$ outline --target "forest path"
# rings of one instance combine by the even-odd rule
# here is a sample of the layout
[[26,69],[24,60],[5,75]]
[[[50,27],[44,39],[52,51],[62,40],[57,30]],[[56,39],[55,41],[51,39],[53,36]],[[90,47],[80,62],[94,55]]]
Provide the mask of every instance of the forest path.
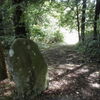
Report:
[[[59,45],[61,46],[52,47],[46,50],[43,50],[42,53],[45,59],[47,64],[48,64],[48,80],[49,82],[48,89],[44,91],[33,100],[100,100],[100,63],[94,63],[90,61],[89,60],[89,59],[85,57],[86,56],[79,53],[75,50],[75,47],[71,46]],[[6,80],[0,85],[0,93],[4,95],[8,95],[9,96],[11,94],[11,90],[15,89],[14,88],[14,83],[10,81]],[[12,100],[10,97],[2,97],[1,95],[0,100]],[[6,98],[8,99],[5,99]]]
[[[79,53],[74,49],[76,48],[72,46],[68,46],[62,45],[64,46],[60,46],[49,49],[43,52],[44,57],[47,63],[49,68],[48,67],[49,79],[49,86],[47,90],[45,92],[45,96],[47,95],[51,98],[47,99],[42,99],[45,100],[100,100],[100,63],[93,63],[87,58],[83,55]],[[49,96],[50,95],[52,96]]]

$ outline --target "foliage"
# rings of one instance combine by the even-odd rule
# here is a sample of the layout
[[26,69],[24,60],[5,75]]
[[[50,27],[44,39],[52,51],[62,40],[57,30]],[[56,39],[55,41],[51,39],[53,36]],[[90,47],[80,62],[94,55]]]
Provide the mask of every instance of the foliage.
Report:
[[34,26],[31,36],[31,39],[38,43],[43,42],[41,43],[49,44],[61,42],[63,41],[63,35],[58,31],[57,31],[53,33],[49,33],[51,34],[44,32],[46,31],[41,30],[41,27],[37,26]]
[[37,42],[39,41],[43,41],[43,40],[45,37],[45,35],[43,31],[41,31],[40,27],[36,26],[34,26],[31,31],[32,31],[31,38],[32,39]]
[[61,34],[59,30],[55,32],[54,35],[55,40],[53,41],[58,42],[63,42],[63,37],[62,32]]
[[[52,4],[51,3],[46,1],[42,6],[38,6],[37,8],[37,6],[33,4],[29,4],[29,5],[26,10],[24,14],[25,18],[26,26],[28,27],[30,34],[30,38],[34,40],[35,42],[39,43],[41,42],[43,44],[51,44],[53,43],[62,42],[63,38],[62,33],[59,32],[59,20],[58,22],[59,17],[57,16],[59,16],[59,12],[57,12],[57,7],[56,9],[54,3]],[[52,9],[51,7],[52,6]]]
[[0,36],[0,41],[1,39],[2,43],[6,49],[9,49],[10,46],[15,39],[15,36],[11,36],[7,35],[9,36]]
[[76,28],[76,16],[75,18],[76,14],[76,8],[74,7],[76,7],[74,2],[73,1],[69,2],[67,5],[63,5],[63,3],[60,8],[61,12],[60,19],[60,25],[66,27],[66,26],[72,29],[75,28]]
[[0,23],[0,39],[4,45],[5,48],[9,48],[10,45],[14,39],[14,28],[12,20],[13,13],[12,15],[13,11],[13,7],[11,5],[11,0],[5,0],[1,6],[0,4],[0,16],[2,20]]
[[100,61],[99,57],[100,59],[100,40],[92,40],[91,36],[89,35],[87,39],[84,43],[84,45],[81,41],[77,46],[77,50],[82,53],[83,53],[91,59],[91,60],[96,61]]
[[88,44],[87,49],[88,47],[88,51],[86,48],[86,52],[89,57],[90,55],[90,58],[97,60],[95,59],[100,57],[100,41],[94,40],[92,41],[89,43]]
[[[43,0],[38,0],[36,3],[36,0],[31,0],[27,2],[25,2],[28,0],[24,0],[26,1],[21,3],[19,4],[23,7],[24,13],[24,14],[25,15],[21,16],[21,20],[24,20],[26,24],[26,28],[29,30],[29,34],[30,38],[37,42],[38,43],[47,44],[58,43],[63,41],[63,36],[61,32],[60,31],[60,27],[66,28],[66,27],[70,29],[77,29],[77,13],[76,15],[77,10],[77,6],[78,6],[79,16],[79,22],[81,22],[82,12],[82,0],[71,0],[59,2],[53,1],[52,3],[52,0],[51,1]],[[2,10],[3,14],[3,23],[5,43],[9,43],[6,45],[9,45],[14,37],[14,28],[12,19],[14,8],[11,3],[11,0],[5,0],[4,5],[1,7],[0,8]],[[86,27],[85,34],[91,32],[91,39],[92,37],[93,26],[94,20],[93,22],[94,18],[95,5],[94,1],[90,1],[88,0],[87,2],[86,15],[86,21],[85,23]],[[81,49],[84,51],[83,48],[85,49],[84,44],[83,46]],[[98,21],[98,30],[99,28],[99,19]],[[86,38],[86,43],[88,43],[88,41]],[[10,37],[8,36],[11,36],[11,40]],[[80,24],[81,26],[81,23]],[[86,36],[87,38],[87,35]],[[8,38],[9,37],[9,40]]]
[[13,35],[14,27],[13,26],[12,17],[13,13],[12,15],[13,9],[13,7],[11,5],[11,1],[9,0],[5,0],[4,4],[0,6],[0,12],[2,15],[2,29],[4,30],[4,34],[7,35]]

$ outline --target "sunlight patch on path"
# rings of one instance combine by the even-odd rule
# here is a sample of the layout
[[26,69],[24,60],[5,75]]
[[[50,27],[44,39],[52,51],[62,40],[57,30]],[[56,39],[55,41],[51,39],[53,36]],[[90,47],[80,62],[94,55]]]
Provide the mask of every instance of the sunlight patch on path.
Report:
[[78,43],[79,41],[78,32],[74,29],[70,31],[71,30],[67,30],[63,28],[60,29],[63,34],[64,38],[64,42],[68,45],[74,45]]

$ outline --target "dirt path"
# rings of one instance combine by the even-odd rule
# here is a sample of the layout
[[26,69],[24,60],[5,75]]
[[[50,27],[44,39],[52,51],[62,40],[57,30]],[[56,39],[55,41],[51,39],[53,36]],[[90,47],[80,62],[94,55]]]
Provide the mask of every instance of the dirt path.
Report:
[[44,92],[49,95],[54,95],[53,97],[57,99],[49,99],[52,100],[100,100],[100,64],[96,63],[89,63],[87,58],[83,55],[77,52],[74,48],[75,47],[62,46],[60,46],[53,49],[50,49],[43,52],[44,57],[49,67],[49,86],[47,91]]
[[[83,55],[77,52],[74,48],[75,47],[64,46],[60,46],[50,49],[46,50],[42,52],[46,61],[48,65],[48,78],[49,82],[48,89],[36,97],[34,100],[100,100],[100,63],[89,63],[88,59]],[[10,84],[14,84],[12,83],[10,82]],[[1,98],[0,100],[2,100]],[[9,100],[11,100],[10,98]],[[13,89],[13,86],[12,87]]]

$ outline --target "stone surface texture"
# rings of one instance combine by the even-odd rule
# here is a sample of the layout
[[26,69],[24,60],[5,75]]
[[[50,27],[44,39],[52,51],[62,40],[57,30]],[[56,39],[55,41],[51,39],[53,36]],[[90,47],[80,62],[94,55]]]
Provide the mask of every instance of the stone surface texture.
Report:
[[20,97],[20,98],[24,98],[24,97],[28,100],[30,100],[27,98],[33,98],[32,96],[39,94],[40,92],[44,90],[47,86],[47,66],[41,53],[39,50],[39,49],[36,43],[35,44],[32,40],[28,39],[20,38],[18,39],[16,39],[11,46],[10,50],[9,51],[9,56],[10,68],[12,72],[13,78],[16,85],[16,89],[18,94]]

